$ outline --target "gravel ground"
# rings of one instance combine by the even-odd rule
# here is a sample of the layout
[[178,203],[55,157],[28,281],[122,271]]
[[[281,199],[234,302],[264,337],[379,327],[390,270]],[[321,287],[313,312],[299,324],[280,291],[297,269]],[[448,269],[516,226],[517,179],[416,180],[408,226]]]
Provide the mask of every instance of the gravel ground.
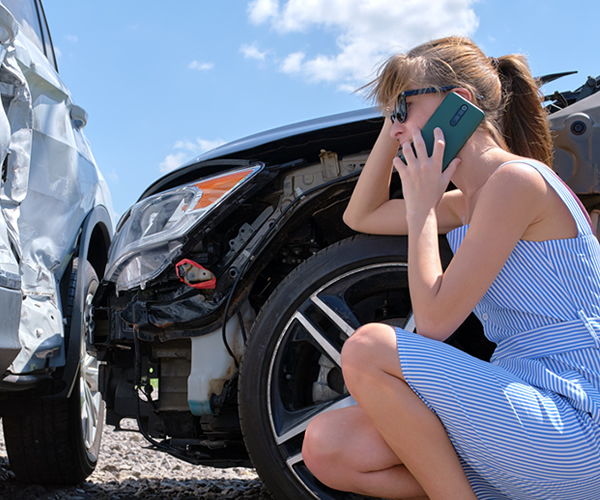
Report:
[[[127,499],[160,500],[220,499],[271,500],[254,470],[245,468],[219,469],[208,467],[194,466],[163,453],[145,449],[146,441],[138,432],[115,432],[111,426],[106,426],[103,432],[102,446],[99,464],[87,481],[75,487],[65,487],[61,488],[27,485],[17,482],[14,475],[10,470],[3,439],[0,431],[0,499],[13,500],[95,500],[112,499],[123,500]],[[129,428],[135,428],[135,422],[131,420]]]

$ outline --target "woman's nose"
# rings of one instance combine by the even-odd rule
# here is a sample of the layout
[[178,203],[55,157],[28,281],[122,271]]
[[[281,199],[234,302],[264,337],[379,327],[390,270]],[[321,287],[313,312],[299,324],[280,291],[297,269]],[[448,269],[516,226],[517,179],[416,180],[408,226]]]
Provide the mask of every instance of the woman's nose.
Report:
[[390,137],[394,139],[400,140],[400,137],[405,130],[404,124],[399,122],[399,120],[395,120],[392,124],[392,126],[390,130]]

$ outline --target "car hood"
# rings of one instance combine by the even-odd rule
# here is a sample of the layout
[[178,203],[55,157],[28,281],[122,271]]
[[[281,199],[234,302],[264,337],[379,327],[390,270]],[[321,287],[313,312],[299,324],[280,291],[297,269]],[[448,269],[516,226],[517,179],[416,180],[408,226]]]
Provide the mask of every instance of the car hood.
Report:
[[257,160],[269,164],[279,164],[314,156],[317,159],[322,148],[331,149],[335,147],[338,154],[343,154],[345,143],[366,139],[364,149],[370,149],[374,140],[373,135],[379,132],[382,118],[379,108],[372,107],[301,122],[273,129],[246,137],[223,145],[207,152],[184,164],[180,167],[160,178],[147,188],[141,196],[140,200],[166,190],[207,175],[211,175],[231,167],[224,159]]

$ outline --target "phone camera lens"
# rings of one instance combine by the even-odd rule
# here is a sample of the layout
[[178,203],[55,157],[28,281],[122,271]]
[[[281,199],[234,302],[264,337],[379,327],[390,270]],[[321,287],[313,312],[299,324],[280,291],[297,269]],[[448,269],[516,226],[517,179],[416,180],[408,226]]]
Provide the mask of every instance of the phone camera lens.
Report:
[[456,126],[468,109],[467,105],[463,104],[452,118],[450,121],[450,125],[452,126]]

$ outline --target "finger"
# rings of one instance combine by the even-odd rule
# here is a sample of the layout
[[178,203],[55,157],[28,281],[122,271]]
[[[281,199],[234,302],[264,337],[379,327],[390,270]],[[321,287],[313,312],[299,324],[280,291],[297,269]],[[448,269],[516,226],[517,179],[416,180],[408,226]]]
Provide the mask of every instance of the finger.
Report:
[[458,166],[461,162],[462,161],[460,158],[456,157],[450,163],[446,169],[442,174],[446,182],[450,182],[451,178],[454,174],[455,173]]
[[400,175],[405,170],[407,166],[402,160],[400,157],[396,156],[393,160],[393,165],[396,170]]
[[434,163],[438,163],[441,165],[443,161],[443,157],[445,148],[445,141],[443,132],[441,128],[437,127],[434,130],[434,142],[433,149],[431,157],[434,161]]
[[416,128],[412,130],[413,141],[413,145],[416,152],[417,157],[423,160],[428,158],[428,155],[426,146],[420,130]]
[[405,160],[405,164],[408,165],[408,163],[415,160],[416,159],[414,151],[410,141],[407,141],[402,144],[402,152],[404,156]]

